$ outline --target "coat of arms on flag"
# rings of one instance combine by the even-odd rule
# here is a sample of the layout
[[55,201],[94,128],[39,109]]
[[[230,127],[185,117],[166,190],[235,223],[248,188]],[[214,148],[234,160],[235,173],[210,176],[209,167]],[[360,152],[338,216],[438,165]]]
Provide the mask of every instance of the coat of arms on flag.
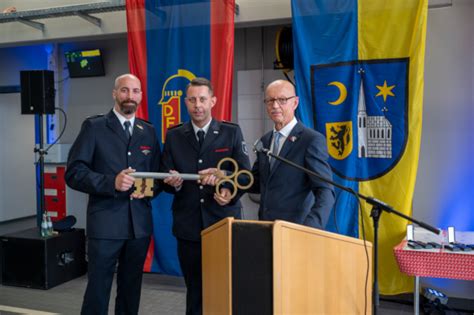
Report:
[[161,130],[162,143],[164,143],[167,129],[182,122],[181,116],[181,109],[184,105],[185,90],[188,83],[196,77],[192,72],[184,69],[178,69],[176,74],[174,74],[168,77],[163,85],[162,90],[161,97],[158,103],[161,108]]
[[328,150],[330,157],[329,162],[334,172],[343,178],[360,181],[370,180],[382,176],[394,167],[402,155],[405,148],[408,136],[408,58],[397,59],[358,61],[312,66],[311,73],[312,100],[315,113],[315,125],[317,130],[325,130]]

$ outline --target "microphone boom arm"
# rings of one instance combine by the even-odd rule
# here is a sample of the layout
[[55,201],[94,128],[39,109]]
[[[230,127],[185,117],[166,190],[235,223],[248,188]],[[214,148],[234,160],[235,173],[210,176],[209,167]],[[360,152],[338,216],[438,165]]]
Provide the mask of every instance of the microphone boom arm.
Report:
[[257,148],[257,143],[254,147],[256,152],[260,152],[270,157],[274,158],[294,167],[319,179],[340,189],[348,192],[365,201],[373,206],[375,206],[389,213],[393,213],[426,229],[436,234],[440,234],[440,230],[426,223],[420,221],[404,214],[396,210],[392,207],[386,203],[375,198],[367,196],[355,191],[352,189],[343,185],[337,183],[330,179],[324,177],[317,173],[313,171],[303,167],[289,160],[278,155],[274,154],[269,150],[265,148]]
[[254,151],[257,152],[263,153],[268,156],[294,167],[324,182],[332,185],[340,189],[348,192],[360,199],[365,200],[368,204],[372,205],[371,216],[373,220],[374,236],[374,272],[373,295],[374,314],[376,315],[378,311],[379,303],[378,274],[378,225],[380,216],[383,211],[396,214],[396,215],[414,223],[430,231],[435,234],[439,234],[440,230],[430,225],[415,219],[396,210],[388,204],[373,197],[366,196],[357,192],[350,188],[339,184],[313,171],[303,167],[287,159],[273,153],[268,149],[264,148],[261,141],[257,140],[254,145]]

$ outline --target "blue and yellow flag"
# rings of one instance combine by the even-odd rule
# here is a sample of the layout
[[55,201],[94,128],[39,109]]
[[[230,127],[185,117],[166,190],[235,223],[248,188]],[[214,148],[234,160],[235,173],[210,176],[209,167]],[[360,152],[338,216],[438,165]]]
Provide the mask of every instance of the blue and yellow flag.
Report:
[[[326,136],[329,161],[336,181],[355,190],[364,195],[372,196],[389,204],[402,213],[411,215],[420,146],[422,116],[424,59],[428,0],[292,0],[293,34],[295,57],[295,76],[300,102],[298,114],[303,123],[316,129]],[[412,280],[400,273],[393,254],[393,248],[404,238],[407,221],[392,214],[383,213],[380,220],[379,235],[379,286],[381,294],[397,294],[414,290]],[[373,230],[370,216],[371,206],[362,201],[359,217],[357,200],[347,193],[338,191],[338,198],[327,228],[346,235],[359,236],[363,221],[368,241],[373,239]]]

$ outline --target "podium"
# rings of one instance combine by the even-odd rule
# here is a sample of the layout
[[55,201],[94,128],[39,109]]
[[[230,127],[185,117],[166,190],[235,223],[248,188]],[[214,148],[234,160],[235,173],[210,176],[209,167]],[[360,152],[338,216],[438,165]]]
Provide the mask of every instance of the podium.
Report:
[[272,222],[237,220],[227,218],[202,231],[203,297],[203,314],[365,314],[372,314],[372,243],[361,240],[283,221]]

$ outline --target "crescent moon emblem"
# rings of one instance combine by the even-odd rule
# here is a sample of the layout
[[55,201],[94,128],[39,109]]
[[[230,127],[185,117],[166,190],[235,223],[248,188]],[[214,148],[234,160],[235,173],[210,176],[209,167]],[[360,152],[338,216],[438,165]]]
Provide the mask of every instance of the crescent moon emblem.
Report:
[[330,102],[329,103],[329,104],[334,105],[338,105],[342,103],[346,100],[347,96],[347,90],[344,84],[338,81],[333,81],[328,84],[328,86],[332,86],[330,85],[337,87],[339,91],[339,98],[334,101]]

